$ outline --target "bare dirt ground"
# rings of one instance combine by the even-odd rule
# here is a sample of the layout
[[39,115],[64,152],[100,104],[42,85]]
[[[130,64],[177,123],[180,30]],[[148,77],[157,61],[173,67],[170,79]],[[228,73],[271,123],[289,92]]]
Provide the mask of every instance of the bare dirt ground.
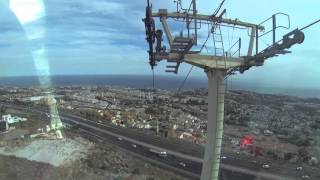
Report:
[[43,128],[49,124],[49,119],[45,116],[35,115],[18,111],[7,109],[7,113],[13,114],[22,117],[26,117],[28,121],[16,124],[15,127],[8,132],[0,134],[0,180],[179,180],[188,179],[173,172],[159,168],[136,157],[130,153],[110,144],[103,143],[103,144],[83,135],[74,129],[67,129],[63,130],[63,135],[67,138],[63,140],[55,140],[49,137],[26,138],[20,138],[24,135],[38,133],[38,128]]
[[38,139],[33,141],[28,144],[23,146],[3,147],[0,148],[0,154],[5,155],[10,155],[18,157],[25,158],[29,160],[47,163],[57,167],[64,164],[70,163],[75,160],[84,157],[88,152],[89,148],[93,146],[93,144],[81,138],[70,139],[68,138],[63,140],[56,140]]
[[106,144],[101,144],[79,136],[80,135],[71,130],[65,133],[67,138],[64,140],[51,140],[44,138],[40,138],[29,141],[18,139],[14,140],[10,140],[10,144],[6,139],[6,143],[2,142],[0,149],[0,180],[70,180],[140,180],[182,180],[187,178],[175,174],[171,172],[152,165],[125,152],[112,145]]

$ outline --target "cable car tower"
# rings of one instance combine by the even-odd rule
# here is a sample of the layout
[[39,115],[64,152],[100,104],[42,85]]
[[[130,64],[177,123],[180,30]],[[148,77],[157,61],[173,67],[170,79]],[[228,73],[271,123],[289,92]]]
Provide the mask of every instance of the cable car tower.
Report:
[[[207,75],[208,79],[208,109],[207,140],[201,176],[201,180],[217,180],[219,176],[220,157],[223,131],[225,86],[224,80],[227,76],[237,72],[243,73],[251,67],[256,66],[262,66],[266,59],[291,52],[288,49],[293,45],[300,44],[304,41],[304,34],[301,30],[296,29],[282,36],[282,40],[276,41],[276,33],[278,28],[290,29],[290,20],[288,15],[283,13],[278,13],[260,24],[255,24],[234,19],[223,18],[227,9],[220,11],[225,0],[223,0],[219,7],[210,15],[199,14],[197,10],[196,0],[191,0],[189,8],[182,8],[182,0],[175,0],[176,8],[176,12],[170,12],[166,9],[160,9],[156,12],[152,12],[152,6],[148,1],[146,12],[146,16],[143,20],[145,24],[146,36],[146,40],[149,45],[149,63],[152,69],[156,66],[158,62],[165,60],[170,64],[166,66],[166,71],[177,74],[179,69],[180,64],[184,62],[203,69]],[[236,50],[225,50],[223,42],[222,28],[235,28],[246,29],[249,33],[248,48],[243,56],[240,52],[244,42],[239,38],[232,46]],[[194,49],[198,46],[199,39],[198,36],[200,27],[208,24],[208,37],[212,35],[213,41],[213,50],[211,54],[205,54],[201,52],[206,47],[207,39],[198,51]],[[181,33],[178,35],[174,36],[168,24],[168,20],[173,20],[178,23],[184,23],[186,30],[186,34]],[[272,34],[271,45],[262,50],[259,50],[260,38],[270,33]],[[277,25],[277,16],[285,16],[288,20],[288,26]],[[270,21],[272,23],[272,27],[270,31],[266,31],[263,24]],[[162,29],[156,29],[155,18],[159,18],[162,25]],[[163,44],[163,34],[165,34],[169,48],[167,49]]]

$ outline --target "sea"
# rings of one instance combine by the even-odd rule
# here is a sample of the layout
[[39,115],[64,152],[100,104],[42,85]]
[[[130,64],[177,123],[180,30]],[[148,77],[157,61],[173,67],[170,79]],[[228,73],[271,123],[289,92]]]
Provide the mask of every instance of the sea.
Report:
[[[149,75],[55,75],[49,77],[50,81],[50,86],[54,87],[61,86],[116,86],[136,88],[153,88],[153,77]],[[297,88],[284,87],[272,85],[257,85],[253,82],[249,82],[233,80],[234,81],[225,81],[227,91],[228,90],[238,90],[251,91],[259,93],[270,94],[285,95],[302,97],[307,98],[320,98],[320,89],[314,88],[305,88],[301,87]],[[177,76],[164,76],[155,76],[155,88],[159,89],[163,89],[175,91],[181,88],[181,90],[186,90],[203,88],[207,88],[207,79],[204,77],[190,77],[184,82],[185,77]],[[39,79],[43,79],[36,76],[23,76],[19,77],[0,77],[0,86],[5,87],[21,87],[40,86],[40,82]]]

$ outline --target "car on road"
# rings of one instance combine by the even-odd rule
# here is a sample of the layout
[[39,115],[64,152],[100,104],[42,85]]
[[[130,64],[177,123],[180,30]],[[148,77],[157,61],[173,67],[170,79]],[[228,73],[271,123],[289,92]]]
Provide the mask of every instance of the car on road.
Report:
[[149,149],[149,151],[158,155],[162,157],[167,157],[167,153],[168,152],[159,150],[153,149]]
[[138,146],[136,144],[132,144],[132,147],[136,148]]
[[268,164],[264,164],[263,163],[262,168],[267,169],[271,168],[270,167],[270,165]]
[[116,138],[120,141],[124,140],[120,137]]
[[309,179],[311,178],[307,175],[303,175],[302,178],[303,179]]
[[296,168],[297,171],[301,171],[303,168],[300,166]]
[[183,167],[186,167],[186,163],[182,162],[180,162],[179,165]]

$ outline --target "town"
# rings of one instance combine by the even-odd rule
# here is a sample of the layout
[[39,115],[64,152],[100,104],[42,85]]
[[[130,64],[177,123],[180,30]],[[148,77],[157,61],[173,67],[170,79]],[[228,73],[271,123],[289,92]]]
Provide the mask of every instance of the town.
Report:
[[[30,109],[48,109],[48,96],[54,97],[59,111],[88,119],[99,124],[110,124],[167,139],[175,139],[181,141],[186,141],[203,146],[206,142],[206,120],[207,104],[206,99],[207,93],[206,89],[185,90],[180,92],[156,89],[140,89],[120,87],[104,86],[100,87],[96,86],[63,86],[52,89],[35,87],[23,88],[1,88],[1,102],[26,107]],[[223,158],[230,156],[237,156],[255,161],[261,161],[262,167],[267,170],[272,162],[283,163],[290,163],[298,171],[304,169],[319,169],[318,159],[320,152],[318,148],[320,141],[319,136],[320,118],[320,100],[315,98],[306,99],[288,96],[260,94],[244,91],[228,91],[226,95],[225,116],[225,131],[223,141]],[[49,132],[51,127],[43,123],[28,123],[29,119],[20,114],[16,114],[9,108],[2,105],[1,110],[2,120],[0,121],[1,131],[6,132],[28,129],[30,131],[22,131],[20,135],[29,137],[46,136],[44,132]],[[53,134],[57,139],[61,139],[66,130]],[[39,118],[48,118],[50,114],[43,115]]]

